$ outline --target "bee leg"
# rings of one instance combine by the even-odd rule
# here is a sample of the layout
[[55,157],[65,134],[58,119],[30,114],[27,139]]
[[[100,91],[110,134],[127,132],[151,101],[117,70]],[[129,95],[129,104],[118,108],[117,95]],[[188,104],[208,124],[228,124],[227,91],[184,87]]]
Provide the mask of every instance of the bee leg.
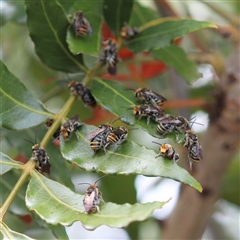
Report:
[[149,125],[150,119],[149,115],[147,118],[147,125]]
[[99,214],[100,214],[100,211],[99,206],[96,206],[96,209]]
[[77,130],[75,131],[77,138],[77,140],[80,141],[79,135]]
[[159,154],[156,156],[154,157],[157,158],[163,155]]
[[189,160],[189,165],[191,171],[192,169],[192,162],[190,158]]

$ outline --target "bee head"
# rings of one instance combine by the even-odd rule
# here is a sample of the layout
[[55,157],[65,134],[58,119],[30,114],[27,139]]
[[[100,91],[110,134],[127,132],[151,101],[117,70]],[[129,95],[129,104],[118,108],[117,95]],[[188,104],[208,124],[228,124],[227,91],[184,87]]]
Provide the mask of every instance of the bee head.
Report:
[[32,151],[34,151],[39,150],[41,146],[39,145],[41,144],[36,144],[32,146]]
[[135,106],[133,109],[133,113],[136,117],[137,116],[140,114],[140,106]]
[[143,95],[142,88],[139,88],[135,90],[135,97],[143,97]]
[[70,83],[69,81],[68,88],[74,87],[72,86],[76,85],[76,82],[75,81],[71,81]]

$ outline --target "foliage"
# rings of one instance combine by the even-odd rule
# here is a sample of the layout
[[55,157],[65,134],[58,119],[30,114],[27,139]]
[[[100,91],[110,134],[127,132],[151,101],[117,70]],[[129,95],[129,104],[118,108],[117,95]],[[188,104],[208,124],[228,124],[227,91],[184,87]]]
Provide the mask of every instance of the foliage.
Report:
[[[112,1],[49,1],[25,0],[25,12],[20,8],[9,18],[4,18],[3,24],[10,20],[20,22],[20,16],[27,16],[26,24],[36,55],[46,67],[53,69],[54,74],[58,79],[51,80],[47,79],[40,84],[42,93],[47,89],[48,95],[37,96],[28,82],[20,78],[8,64],[8,60],[1,61],[0,100],[2,104],[1,123],[4,139],[1,140],[9,147],[2,150],[0,162],[1,166],[1,185],[5,192],[1,200],[1,233],[3,237],[30,239],[27,235],[10,229],[4,221],[5,214],[9,212],[21,216],[29,215],[32,221],[47,229],[51,230],[56,237],[67,238],[64,227],[76,221],[80,221],[85,228],[92,230],[102,225],[120,228],[128,226],[132,222],[148,219],[154,210],[162,208],[169,200],[144,204],[136,202],[134,197],[134,204],[120,204],[107,201],[100,204],[100,213],[86,214],[82,203],[84,196],[75,192],[71,177],[75,171],[79,174],[85,172],[98,172],[106,174],[106,180],[110,174],[113,182],[116,175],[138,175],[170,178],[188,185],[201,192],[202,188],[196,179],[188,172],[177,164],[163,157],[155,158],[156,152],[143,144],[128,140],[119,145],[114,145],[107,148],[106,154],[100,149],[94,157],[86,136],[97,128],[84,120],[91,114],[95,123],[108,123],[119,117],[113,125],[130,124],[128,128],[143,129],[150,137],[161,138],[156,129],[157,125],[152,119],[148,125],[146,118],[139,120],[134,116],[131,108],[141,103],[128,88],[150,86],[151,81],[146,84],[145,80],[152,80],[157,76],[153,89],[166,96],[161,90],[166,84],[159,76],[168,66],[173,67],[188,84],[192,84],[200,75],[194,62],[188,58],[185,52],[175,40],[189,33],[205,28],[215,28],[214,23],[185,19],[177,19],[161,18],[156,12],[133,1],[116,0]],[[100,108],[90,109],[80,100],[65,89],[67,84],[64,79],[68,78],[60,72],[69,74],[76,73],[72,77],[89,87]],[[119,61],[116,59],[117,69],[117,76],[109,76],[103,61],[98,59],[105,55],[102,46],[102,41],[109,37],[113,38],[118,44]],[[50,175],[43,176],[35,169],[37,161],[31,158],[32,153],[28,143],[21,140],[28,137],[34,144],[39,143],[47,152],[52,169]],[[70,117],[79,114],[81,119],[84,123],[77,131],[70,134],[70,140],[65,142],[61,135],[59,141],[52,138],[56,130]],[[74,13],[79,10],[83,11],[93,30],[93,35],[77,36],[71,24]],[[125,23],[139,28],[139,35],[129,40],[121,38],[120,32]],[[13,156],[9,156],[12,149],[8,146],[13,146],[18,155],[23,154],[29,161],[21,163]],[[50,105],[61,96],[65,103],[58,113],[56,105]],[[136,69],[140,66],[148,72],[153,71],[146,77],[136,75]],[[50,118],[54,119],[53,125],[48,129],[43,128],[44,122]],[[126,72],[130,73],[131,82],[120,81]],[[36,136],[43,141],[36,142]],[[120,203],[125,201],[123,195]],[[106,115],[105,110],[111,114]]]

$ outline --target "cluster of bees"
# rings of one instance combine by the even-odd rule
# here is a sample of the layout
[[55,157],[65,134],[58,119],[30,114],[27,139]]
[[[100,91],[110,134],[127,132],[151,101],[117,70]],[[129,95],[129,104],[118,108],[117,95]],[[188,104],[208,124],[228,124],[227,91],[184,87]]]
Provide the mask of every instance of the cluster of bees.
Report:
[[[190,121],[185,118],[181,116],[175,116],[168,114],[166,114],[162,107],[165,101],[168,101],[164,97],[148,88],[140,88],[135,91],[135,96],[140,100],[144,100],[146,104],[136,106],[129,109],[133,109],[133,114],[139,119],[143,117],[147,117],[147,123],[148,125],[151,119],[158,123],[157,130],[163,139],[167,134],[174,132],[176,135],[177,144],[178,143],[184,142],[183,146],[187,148],[189,161],[190,169],[192,169],[192,163],[196,163],[203,159],[202,152],[202,148],[198,140],[197,136],[191,129]],[[168,159],[177,162],[179,159],[179,154],[175,152],[174,148],[168,143],[162,144],[156,143],[160,145],[159,154],[155,157],[163,156]],[[180,133],[185,134],[185,138],[178,141],[178,137]]]
[[[117,44],[115,40],[110,38],[102,42],[103,48],[103,55],[100,59],[100,60],[103,64],[107,66],[108,72],[109,74],[114,75],[116,74],[117,70],[117,64],[119,60],[117,53]],[[71,25],[75,31],[76,37],[85,35],[87,34],[92,35],[93,31],[91,25],[83,12],[79,10],[74,14]],[[139,32],[138,28],[134,27],[131,27],[125,23],[124,22],[124,26],[121,28],[120,35],[124,41],[127,41],[135,37]]]

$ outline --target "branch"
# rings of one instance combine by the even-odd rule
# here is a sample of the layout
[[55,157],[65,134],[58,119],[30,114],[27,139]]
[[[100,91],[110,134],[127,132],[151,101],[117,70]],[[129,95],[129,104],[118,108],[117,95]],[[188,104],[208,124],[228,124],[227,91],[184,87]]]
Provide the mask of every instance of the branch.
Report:
[[221,101],[216,102],[213,108],[218,110],[218,117],[213,117],[208,129],[201,140],[201,144],[203,149],[203,162],[194,165],[193,176],[203,185],[203,192],[202,194],[190,187],[183,185],[177,205],[168,219],[164,223],[162,231],[162,239],[197,239],[201,238],[214,204],[218,200],[220,193],[221,181],[225,174],[232,158],[234,154],[239,147],[240,138],[240,129],[239,125],[240,119],[240,113],[239,109],[240,105],[240,91],[239,87],[240,83],[239,66],[239,59],[240,49],[238,44],[233,50],[232,55],[227,62],[225,71],[222,77],[218,87],[222,93],[219,98]]

